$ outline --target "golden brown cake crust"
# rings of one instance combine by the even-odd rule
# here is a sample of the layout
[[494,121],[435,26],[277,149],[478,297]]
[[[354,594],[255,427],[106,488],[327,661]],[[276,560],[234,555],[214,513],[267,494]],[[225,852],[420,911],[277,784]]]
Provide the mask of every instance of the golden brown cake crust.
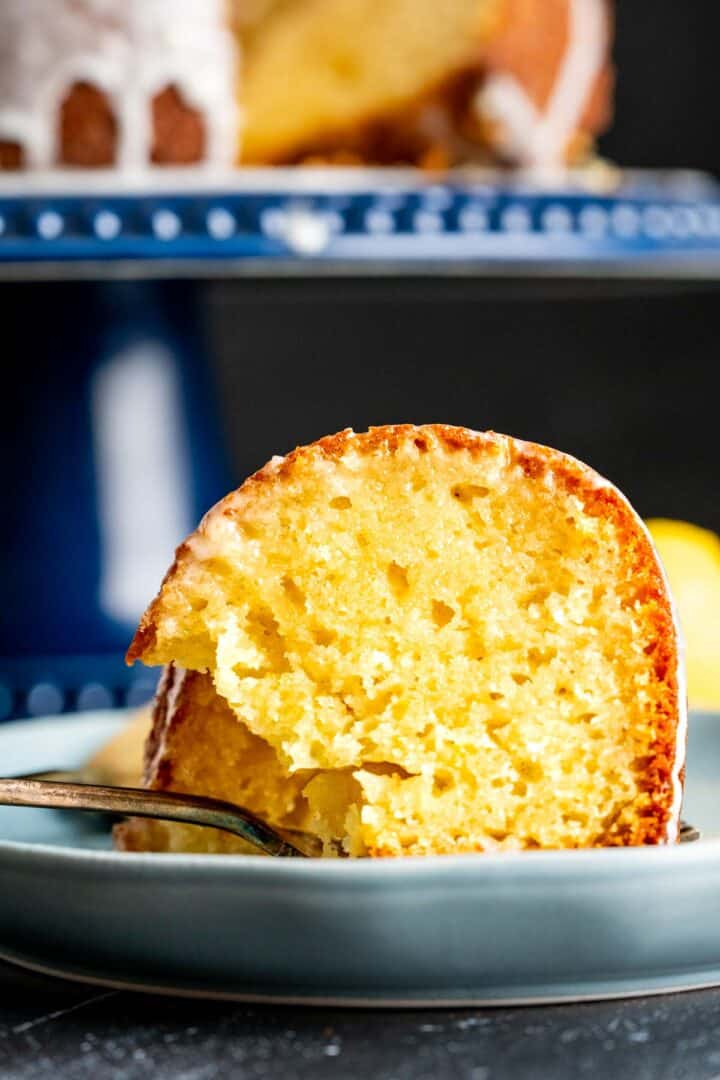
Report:
[[60,109],[58,160],[60,164],[81,167],[107,167],[116,164],[117,122],[107,95],[95,86],[85,82],[79,82],[69,87]]
[[[542,109],[546,106],[554,88],[563,58],[570,42],[570,14],[571,0],[505,0],[504,16],[497,33],[487,45],[484,59],[486,68],[491,71],[505,71],[517,78],[537,106]],[[607,120],[607,114],[598,115],[594,110],[587,110],[583,119],[589,130]],[[612,40],[613,10],[610,0],[602,0],[608,31],[608,39]],[[606,74],[612,70],[611,59],[609,55],[602,70]]]
[[[610,844],[653,844],[665,841],[672,816],[677,813],[677,786],[683,782],[675,764],[682,758],[684,748],[678,745],[678,719],[684,709],[679,682],[677,629],[667,586],[651,540],[628,501],[613,486],[588,467],[559,451],[492,432],[477,433],[464,428],[438,424],[419,426],[405,424],[377,427],[356,435],[350,428],[295,450],[283,458],[275,458],[214,507],[204,519],[195,534],[177,549],[176,558],[157,597],[145,613],[127,654],[128,663],[151,658],[164,589],[185,562],[196,558],[192,545],[195,536],[203,536],[209,522],[220,515],[232,518],[242,514],[242,508],[256,492],[292,475],[315,454],[337,460],[345,455],[396,454],[406,446],[424,454],[439,446],[450,452],[468,453],[477,458],[489,452],[502,452],[531,479],[542,481],[546,477],[556,485],[580,499],[587,514],[610,518],[618,529],[637,589],[626,601],[642,603],[653,626],[653,643],[646,651],[652,658],[654,671],[665,692],[656,705],[655,741],[646,767],[645,782],[653,804],[629,835],[626,829],[607,836]],[[155,751],[151,740],[148,752],[150,761]],[[158,731],[164,720],[159,717],[156,726]]]
[[[484,67],[487,73],[509,75],[518,82],[530,99],[541,112],[546,109],[556,86],[571,42],[572,0],[506,0],[503,22],[498,32],[490,41],[485,52]],[[570,165],[582,159],[592,147],[594,138],[604,132],[611,122],[615,77],[610,50],[614,29],[613,6],[610,0],[601,0],[606,30],[606,56],[595,73],[583,99],[578,103],[577,126],[565,148],[565,159]],[[485,134],[491,143],[495,142],[491,129]]]
[[0,171],[16,171],[24,168],[24,152],[22,146],[17,142],[6,140],[0,140]]
[[186,102],[176,87],[171,85],[156,94],[151,104],[153,131],[153,141],[151,151],[151,161],[157,165],[186,165],[201,162],[205,156],[205,121],[201,113]]

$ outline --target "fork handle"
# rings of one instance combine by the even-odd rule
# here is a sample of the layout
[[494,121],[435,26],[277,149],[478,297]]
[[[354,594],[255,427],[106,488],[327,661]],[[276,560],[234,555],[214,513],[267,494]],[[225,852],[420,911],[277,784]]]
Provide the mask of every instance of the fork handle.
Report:
[[249,811],[225,801],[175,792],[20,778],[0,778],[0,805],[102,812],[166,820],[213,827],[239,836],[268,855],[284,857],[306,857],[304,853],[289,842],[274,829]]

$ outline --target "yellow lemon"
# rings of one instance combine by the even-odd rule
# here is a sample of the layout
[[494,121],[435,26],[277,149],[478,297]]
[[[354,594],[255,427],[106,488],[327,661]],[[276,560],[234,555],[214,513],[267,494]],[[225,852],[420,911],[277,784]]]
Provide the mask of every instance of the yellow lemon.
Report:
[[666,570],[677,605],[686,642],[689,699],[691,705],[697,708],[720,709],[720,538],[715,533],[686,522],[666,519],[653,519],[647,523]]

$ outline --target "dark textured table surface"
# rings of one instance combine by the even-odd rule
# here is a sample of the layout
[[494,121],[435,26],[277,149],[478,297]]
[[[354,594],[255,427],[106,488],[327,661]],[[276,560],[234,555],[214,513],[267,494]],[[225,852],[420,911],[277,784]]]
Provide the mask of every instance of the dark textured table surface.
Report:
[[720,1080],[720,990],[623,1001],[548,1007],[384,1012],[251,1005],[164,998],[104,990],[52,980],[0,965],[0,1078],[90,1078],[184,1080],[269,1077],[281,1080],[334,1077],[350,1080],[437,1080],[448,1076],[474,1080],[536,1080],[546,1077],[568,1080],[585,1077],[637,1080]]

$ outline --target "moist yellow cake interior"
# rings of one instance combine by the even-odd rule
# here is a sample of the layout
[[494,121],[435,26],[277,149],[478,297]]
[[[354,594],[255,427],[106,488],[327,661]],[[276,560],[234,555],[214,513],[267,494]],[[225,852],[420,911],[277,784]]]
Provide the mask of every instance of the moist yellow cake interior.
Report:
[[247,14],[239,4],[236,8],[243,46],[242,103],[245,117],[242,153],[244,162],[269,161],[302,147],[316,139],[346,134],[355,126],[402,108],[435,90],[443,81],[467,67],[479,67],[481,45],[498,25],[504,11],[504,0],[444,0],[441,14],[430,0],[309,0],[301,4],[275,0]]
[[[634,537],[549,474],[532,481],[497,445],[473,460],[467,452],[439,448],[427,455],[412,444],[398,448],[392,469],[380,453],[330,459],[319,452],[279,481],[259,486],[235,510],[230,506],[193,539],[192,556],[163,589],[162,611],[144,659],[208,672],[237,720],[221,729],[230,746],[247,729],[267,743],[269,753],[308,806],[304,824],[323,839],[328,855],[340,849],[354,856],[630,843],[639,820],[653,812],[646,773],[656,738],[656,717],[666,687],[653,669],[652,591],[640,589],[632,574]],[[250,760],[194,743],[185,755],[218,774],[212,782],[228,796],[237,795]],[[283,783],[269,786],[262,808],[275,821],[283,819]]]
[[[172,762],[170,786],[173,790],[194,794],[207,794],[250,808],[261,818],[284,828],[304,830],[308,828],[308,805],[301,792],[309,777],[301,772],[289,777],[271,747],[265,741],[254,735],[233,714],[215,691],[209,675],[194,676],[187,696],[188,714],[165,734],[162,750],[163,758]],[[257,849],[233,834],[213,829],[160,821],[135,820],[130,827],[128,846],[170,851],[255,854]],[[142,837],[140,843],[135,842],[133,835]],[[162,780],[162,765],[157,780]]]

